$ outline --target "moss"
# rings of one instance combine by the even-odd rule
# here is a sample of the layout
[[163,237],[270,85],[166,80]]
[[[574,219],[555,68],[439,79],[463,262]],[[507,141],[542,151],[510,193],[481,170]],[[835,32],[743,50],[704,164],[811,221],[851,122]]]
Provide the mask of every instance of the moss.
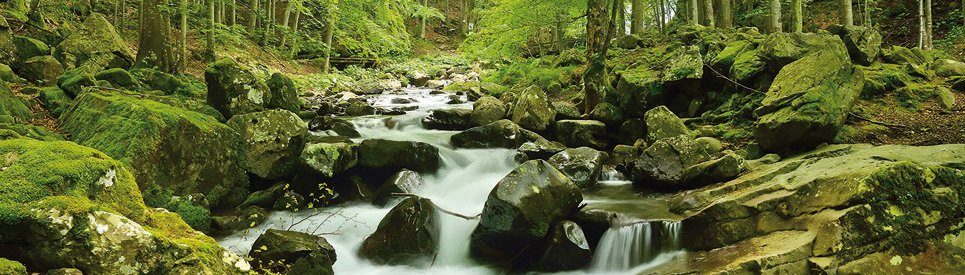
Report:
[[25,122],[32,119],[33,115],[26,103],[26,101],[14,95],[4,82],[0,81],[0,123],[8,123]]
[[940,103],[943,107],[951,108],[951,105],[954,105],[954,95],[946,88],[941,86],[928,83],[923,84],[919,83],[912,83],[897,90],[896,95],[902,107],[906,108],[912,111],[918,110],[924,102],[935,100]]
[[727,44],[727,46],[720,52],[717,55],[712,61],[713,65],[723,69],[728,70],[734,63],[738,55],[743,52],[751,45],[748,41],[739,40]]
[[902,88],[916,81],[912,76],[908,74],[902,66],[891,64],[881,64],[870,67],[859,67],[864,74],[866,82],[862,94],[862,98],[870,98],[881,95],[894,90]]
[[19,275],[23,274],[24,275],[28,274],[26,269],[24,265],[18,262],[10,260],[4,258],[0,258],[0,274],[13,275]]
[[53,132],[45,128],[31,125],[17,124],[0,123],[0,131],[2,131],[6,134],[0,134],[0,139],[9,139],[22,137],[46,141],[58,141],[65,140],[64,136]]
[[179,215],[184,222],[194,229],[203,232],[209,232],[211,229],[211,214],[209,210],[203,207],[194,204],[187,200],[174,200],[169,203],[164,208]]

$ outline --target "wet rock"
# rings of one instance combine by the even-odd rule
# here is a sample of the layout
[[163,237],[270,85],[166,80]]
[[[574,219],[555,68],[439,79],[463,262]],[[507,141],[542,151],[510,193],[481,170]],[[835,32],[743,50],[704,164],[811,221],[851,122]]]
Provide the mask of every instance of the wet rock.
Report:
[[607,130],[605,124],[599,121],[591,120],[561,120],[556,123],[556,134],[560,142],[570,147],[578,147],[585,146],[600,149],[605,149],[608,144],[606,137]]
[[261,207],[254,206],[250,206],[236,212],[212,216],[212,224],[214,229],[224,231],[235,231],[253,228],[267,220],[269,212]]
[[430,80],[425,83],[425,87],[432,89],[441,89],[446,86],[446,81],[442,80]]
[[387,264],[394,265],[405,264],[417,266],[422,266],[430,264],[433,256],[435,255],[438,230],[434,222],[436,211],[430,199],[411,197],[404,200],[396,206],[383,218],[375,232],[366,238],[359,251],[360,256],[378,264]]
[[414,194],[424,183],[422,176],[418,173],[407,169],[403,169],[392,176],[381,186],[376,190],[376,194],[373,203],[376,205],[383,206],[396,197],[392,194],[397,193]]
[[328,242],[325,238],[306,233],[291,231],[273,229],[269,229],[256,239],[248,256],[252,258],[252,265],[257,269],[261,269],[270,270],[276,272],[285,272],[286,265],[296,265],[302,261],[315,261],[319,259],[309,259],[313,257],[321,257],[328,260],[328,264],[327,269],[323,267],[320,271],[327,271],[319,274],[333,274],[331,266],[337,260],[336,251]]
[[517,148],[524,143],[544,139],[536,133],[524,129],[509,120],[500,120],[486,125],[474,127],[462,132],[456,134],[451,137],[451,141],[456,147],[467,148],[507,148],[512,149]]
[[122,68],[115,68],[111,69],[105,70],[94,75],[94,79],[99,80],[106,81],[110,83],[115,87],[136,91],[140,89],[141,85],[137,79],[129,72]]
[[585,267],[591,262],[592,254],[589,245],[583,231],[579,225],[571,221],[563,220],[555,225],[546,238],[546,243],[541,254],[536,262],[531,266],[532,270],[550,272],[554,272],[580,269]]
[[838,35],[842,40],[846,46],[851,59],[854,63],[867,66],[876,61],[881,51],[882,37],[877,31],[871,28],[860,26],[842,26],[836,25],[829,28],[829,31]]
[[227,118],[235,115],[261,111],[265,109],[265,105],[269,99],[270,91],[266,84],[255,76],[250,70],[242,67],[231,59],[223,58],[208,66],[204,75],[208,90],[207,97],[207,103],[219,111]]
[[24,123],[34,118],[32,113],[27,105],[27,101],[13,94],[11,90],[8,88],[6,83],[0,82],[0,123]]
[[601,174],[603,166],[608,157],[606,153],[587,147],[579,147],[581,148],[566,149],[552,156],[548,161],[551,165],[568,177],[575,184],[581,188],[587,188],[595,186]]
[[683,121],[672,112],[666,106],[659,106],[650,110],[645,113],[645,122],[647,129],[647,140],[652,143],[662,139],[674,137],[682,135],[686,135],[690,133],[689,129],[684,125]]
[[450,95],[449,97],[449,101],[447,101],[447,104],[462,104],[467,102],[463,99],[461,95]]
[[61,128],[71,135],[72,141],[98,149],[120,160],[130,167],[138,179],[138,185],[145,197],[155,197],[204,193],[213,205],[231,207],[243,202],[248,180],[240,164],[243,160],[241,136],[231,128],[219,122],[213,117],[146,99],[138,98],[111,91],[93,89],[76,97],[72,107],[61,116]]
[[562,173],[543,160],[531,160],[520,165],[501,180],[487,198],[479,224],[472,233],[470,240],[470,251],[473,258],[496,263],[506,263],[516,259],[517,255],[538,244],[549,231],[555,222],[575,213],[582,198],[579,188]]
[[48,55],[43,56],[38,56],[26,60],[20,68],[20,74],[29,81],[44,84],[49,84],[56,83],[57,77],[64,73],[64,69],[60,62],[52,56]]
[[358,145],[344,142],[338,142],[334,143],[312,143],[305,145],[299,157],[300,163],[309,170],[314,173],[325,177],[330,178],[337,174],[348,170],[356,166],[359,162],[358,153]]
[[355,99],[350,101],[345,108],[345,114],[351,116],[359,116],[372,115],[376,113],[376,109],[370,104],[364,100],[359,99]]
[[743,159],[733,153],[719,158],[718,153],[720,149],[719,142],[711,138],[692,139],[686,136],[678,136],[659,140],[644,150],[641,154],[639,159],[634,162],[631,175],[635,184],[659,188],[677,190],[696,187],[723,180],[733,178],[744,169]]
[[471,118],[472,110],[466,109],[441,109],[437,110],[433,110],[429,116],[425,117],[422,121],[422,125],[428,129],[447,130],[465,130],[471,128],[473,124]]
[[361,137],[360,133],[356,130],[354,125],[350,122],[338,118],[327,116],[317,116],[309,122],[308,126],[311,131],[331,131],[341,136],[352,138]]
[[287,189],[288,185],[287,183],[280,183],[272,186],[267,189],[254,192],[252,192],[238,208],[244,209],[250,206],[256,206],[262,208],[271,208],[278,199],[284,195]]
[[473,109],[470,115],[470,120],[477,126],[485,125],[505,118],[506,114],[506,106],[503,102],[496,98],[491,96],[485,96],[478,99],[474,104]]
[[250,113],[233,116],[226,124],[240,134],[243,142],[242,150],[245,160],[242,167],[247,171],[259,177],[266,179],[278,179],[291,175],[304,148],[308,133],[307,125],[295,114],[286,110],[270,110],[261,112]]
[[574,215],[568,218],[580,226],[590,247],[596,247],[604,234],[611,228],[612,221],[618,218],[617,214],[613,212],[604,210],[583,208]]
[[552,106],[546,94],[539,87],[531,86],[521,92],[515,102],[512,109],[511,120],[522,128],[534,131],[543,131],[548,129],[555,120],[556,111]]
[[86,73],[95,74],[107,68],[129,68],[134,60],[134,55],[129,45],[118,33],[114,27],[104,15],[93,12],[83,23],[61,42],[56,47],[54,54],[67,68],[79,68]]
[[762,102],[762,106],[754,111],[759,118],[753,134],[763,150],[774,152],[789,148],[811,148],[818,144],[832,141],[847,117],[852,105],[862,89],[864,80],[862,74],[851,65],[846,55],[828,51],[822,51],[807,56],[787,66],[778,74]]
[[438,148],[427,143],[407,141],[398,141],[379,139],[367,139],[360,144],[359,149],[359,165],[363,167],[378,169],[393,170],[404,168],[420,172],[431,172],[436,170],[440,165]]
[[293,112],[298,112],[301,108],[301,103],[299,99],[295,84],[289,77],[279,73],[274,73],[266,83],[269,89],[270,93],[267,97],[265,104],[265,108],[275,108],[287,110]]
[[517,150],[526,155],[528,159],[541,159],[545,160],[566,149],[566,146],[558,142],[551,141],[543,139],[531,142],[527,142],[521,145]]

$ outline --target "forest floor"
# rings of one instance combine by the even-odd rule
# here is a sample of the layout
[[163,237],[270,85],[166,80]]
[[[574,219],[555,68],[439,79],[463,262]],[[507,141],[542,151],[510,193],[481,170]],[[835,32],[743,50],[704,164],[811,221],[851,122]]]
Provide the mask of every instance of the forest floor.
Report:
[[892,99],[876,100],[862,100],[856,103],[856,109],[863,110],[862,115],[867,117],[860,118],[853,116],[849,119],[858,127],[873,124],[884,126],[849,140],[854,143],[889,144],[917,145],[921,146],[945,144],[965,143],[965,94],[955,92],[956,100],[955,106],[949,110],[944,109],[935,101],[924,102],[917,111],[911,112],[899,106],[896,100]]

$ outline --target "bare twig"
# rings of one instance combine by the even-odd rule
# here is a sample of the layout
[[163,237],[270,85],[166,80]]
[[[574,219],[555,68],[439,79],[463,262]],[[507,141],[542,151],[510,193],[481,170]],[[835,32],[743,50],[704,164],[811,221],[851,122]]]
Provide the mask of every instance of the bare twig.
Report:
[[[464,219],[468,220],[472,220],[477,219],[481,217],[481,213],[473,216],[469,216],[445,209],[436,204],[430,200],[429,200],[433,207],[437,209],[441,212]],[[393,196],[410,197],[420,197],[414,194],[408,193],[392,193]]]
[[762,94],[766,94],[766,93],[747,86],[742,84],[735,80],[724,75],[705,62],[702,61],[703,65],[712,71],[718,78],[722,78],[740,87],[750,91]]
[[875,124],[896,128],[907,128],[908,126],[900,124],[887,123],[885,122],[878,121],[868,118],[865,117],[853,112],[849,112],[849,115],[856,118]]

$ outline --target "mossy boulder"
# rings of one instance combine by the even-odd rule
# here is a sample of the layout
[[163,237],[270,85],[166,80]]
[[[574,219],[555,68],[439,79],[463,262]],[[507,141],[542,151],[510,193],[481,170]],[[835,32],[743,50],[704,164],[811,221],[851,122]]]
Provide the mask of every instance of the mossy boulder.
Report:
[[556,111],[552,106],[547,96],[543,90],[535,86],[531,86],[521,91],[512,108],[511,120],[523,128],[528,130],[537,131],[543,131],[548,129],[555,120]]
[[865,84],[860,95],[864,98],[869,98],[884,95],[888,92],[897,90],[915,82],[916,79],[907,73],[902,66],[893,64],[882,64],[869,67],[859,67],[865,78]]
[[486,125],[474,127],[462,132],[456,134],[451,137],[451,141],[454,146],[462,148],[507,148],[512,149],[517,148],[524,143],[544,139],[543,137],[531,131],[522,128],[509,120],[504,119]]
[[356,138],[361,136],[352,123],[343,119],[327,116],[318,116],[309,121],[309,129],[312,131],[330,132],[336,135],[351,138]]
[[720,142],[712,138],[706,137],[694,139],[686,135],[658,140],[641,152],[640,156],[633,163],[631,170],[631,177],[635,185],[652,188],[670,190],[681,190],[694,188],[721,181],[732,179],[744,170],[745,166],[742,158],[737,157],[732,154],[721,154]]
[[459,131],[468,129],[474,126],[474,124],[471,119],[472,110],[456,108],[454,109],[443,109],[433,110],[429,116],[423,118],[422,123],[423,126],[428,129],[447,130],[454,130]]
[[475,126],[479,126],[488,124],[502,119],[506,117],[506,106],[503,102],[496,98],[491,96],[483,96],[476,101],[473,106],[473,109],[470,115],[470,119]]
[[21,78],[13,72],[13,71],[8,65],[0,63],[0,81],[6,82],[9,83],[21,83],[25,82],[25,80]]
[[305,146],[299,157],[301,164],[313,173],[329,178],[333,177],[337,174],[348,170],[354,167],[358,164],[358,145],[348,142],[337,142],[333,143],[310,143]]
[[298,112],[301,108],[301,102],[299,101],[297,88],[293,80],[287,76],[280,73],[273,73],[270,77],[266,84],[268,86],[270,93],[266,102],[265,108],[275,108],[287,110],[294,112]]
[[436,210],[433,203],[427,198],[411,197],[404,200],[397,205],[382,219],[374,233],[365,239],[359,251],[361,257],[378,264],[426,266],[431,264],[432,258],[436,255],[438,227],[435,223],[436,217]]
[[735,58],[732,66],[731,66],[729,71],[731,76],[737,81],[744,83],[748,83],[764,73],[767,69],[767,64],[761,58],[759,54],[760,52],[758,48],[750,49],[740,52]]
[[548,272],[555,272],[580,269],[589,265],[593,255],[586,237],[582,229],[577,223],[567,220],[563,220],[556,224],[547,236],[546,244],[542,245],[542,251],[530,266],[532,270]]
[[582,147],[578,148],[566,149],[550,157],[547,161],[566,176],[575,184],[581,188],[587,188],[596,186],[597,182],[601,175],[604,163],[607,161],[608,157],[606,153],[587,147]]
[[605,124],[599,121],[593,120],[561,120],[556,123],[556,131],[557,139],[566,146],[573,147],[578,147],[585,146],[600,149],[605,149],[609,143],[606,136],[607,132],[607,128]]
[[645,112],[645,122],[647,129],[647,140],[652,143],[662,139],[684,135],[688,135],[690,132],[688,128],[684,125],[683,121],[672,112],[666,106],[659,106]]
[[852,61],[857,64],[868,66],[876,61],[881,52],[882,37],[875,29],[862,26],[842,26],[836,25],[828,29],[833,33],[837,34],[842,40],[847,48]]
[[19,262],[11,260],[4,258],[0,258],[0,274],[19,275],[28,275],[27,270],[25,266]]
[[141,190],[151,198],[164,198],[174,195],[204,194],[213,205],[230,207],[240,204],[244,198],[248,181],[240,164],[243,160],[242,140],[234,130],[220,123],[213,117],[150,100],[142,99],[122,93],[95,89],[85,93],[76,98],[71,108],[61,116],[61,128],[71,135],[73,141],[98,149],[128,165],[140,180]]
[[22,138],[26,138],[44,141],[62,141],[67,139],[62,135],[54,132],[42,127],[31,125],[20,124],[0,123],[0,140]]
[[650,68],[646,65],[642,65],[625,70],[619,73],[619,79],[616,89],[617,104],[627,118],[639,118],[643,117],[645,111],[648,110],[650,105],[661,100],[664,91],[662,82],[658,72]]
[[681,83],[685,82],[691,87],[703,78],[703,58],[697,46],[688,46],[675,49],[667,55],[666,67],[662,72],[661,81],[668,83]]
[[555,223],[576,212],[582,197],[579,188],[565,175],[544,160],[531,160],[520,165],[500,181],[488,196],[478,225],[470,236],[470,253],[474,258],[488,262],[505,264],[517,259],[517,255],[526,252],[528,248],[535,246],[547,235]]
[[134,55],[129,45],[118,33],[114,27],[104,15],[97,13],[91,13],[78,28],[57,45],[54,55],[69,68],[79,68],[88,74],[95,74],[107,68],[129,68],[133,63]]
[[278,179],[291,175],[305,146],[308,135],[308,126],[295,114],[286,110],[268,110],[268,111],[249,113],[234,116],[225,124],[240,134],[243,142],[242,150],[245,157],[242,166],[247,171],[261,178],[268,179]]
[[894,45],[890,48],[885,49],[882,53],[883,60],[888,63],[902,65],[909,64],[917,66],[924,65],[931,62],[931,57],[921,49],[911,49],[896,45]]
[[535,141],[527,142],[521,145],[517,150],[521,153],[525,154],[529,160],[537,159],[541,159],[545,160],[568,148],[560,142],[551,141],[544,139]]
[[336,251],[328,241],[323,237],[301,232],[273,229],[269,229],[255,240],[249,254],[255,268],[264,271],[283,272],[295,265],[304,265],[310,262],[316,262],[322,257],[327,264],[327,268],[323,267],[310,274],[334,274],[331,269],[337,258]]
[[[778,71],[785,66],[795,61],[815,52],[824,51],[842,55],[848,59],[848,51],[843,41],[837,36],[828,34],[812,33],[773,33],[768,35],[760,45],[758,55],[765,63],[767,63],[772,71]],[[813,68],[819,69],[820,65]]]
[[380,139],[367,139],[362,142],[359,147],[359,165],[363,167],[386,170],[396,170],[404,168],[420,172],[432,172],[439,168],[440,163],[439,154],[439,149],[429,144],[420,142],[408,141],[399,141]]
[[50,47],[42,41],[33,38],[22,36],[15,36],[13,41],[16,46],[17,50],[18,60],[27,60],[33,57],[39,56],[50,55]]
[[33,114],[30,110],[25,100],[13,94],[6,84],[7,83],[0,82],[0,123],[23,123],[33,119]]
[[212,216],[212,224],[214,229],[224,231],[237,231],[252,228],[264,222],[268,219],[269,212],[263,208],[256,206],[249,206],[230,213],[225,213]]
[[624,120],[622,111],[616,106],[607,102],[601,102],[595,106],[589,115],[589,119],[600,121],[609,126],[617,126],[621,125]]
[[0,17],[0,63],[9,64],[15,64],[16,60],[16,46],[13,41],[13,35],[9,28],[8,23],[5,18]]
[[29,260],[32,267],[42,270],[70,267],[77,268],[91,274],[111,273],[128,274],[148,273],[158,270],[165,270],[176,273],[211,273],[240,274],[251,269],[244,260],[220,247],[213,239],[193,230],[174,213],[149,208],[144,205],[133,174],[123,164],[96,150],[68,142],[50,142],[22,139],[0,141],[0,155],[4,156],[3,169],[0,174],[0,223],[5,228],[23,228],[23,230],[0,232],[0,241],[17,246],[13,253]]
[[92,74],[80,69],[73,69],[65,72],[64,74],[59,76],[56,83],[59,88],[68,94],[71,98],[75,98],[83,92],[84,87],[97,86],[97,81]]
[[[161,91],[167,94],[183,94],[192,95],[203,94],[195,91],[183,91],[187,89],[181,79],[171,74],[149,68],[137,68],[129,71],[141,88]],[[120,72],[119,78],[126,78],[127,76]],[[122,82],[126,82],[128,81],[117,79]]]
[[756,48],[757,46],[748,41],[742,40],[736,40],[727,43],[725,48],[718,53],[710,62],[711,65],[722,70],[727,71],[734,65],[735,61],[740,54],[747,51],[747,50]]
[[833,51],[821,51],[805,57],[788,65],[778,74],[762,102],[762,106],[754,111],[759,118],[753,134],[763,150],[774,152],[790,148],[809,148],[822,143],[832,141],[847,117],[852,105],[863,89],[864,77],[849,61],[847,56]]
[[43,105],[54,117],[58,117],[65,112],[70,106],[72,99],[61,89],[55,86],[42,88],[40,92],[39,97]]
[[141,89],[141,85],[137,79],[128,71],[122,68],[110,68],[112,69],[105,70],[98,73],[93,77],[97,80],[106,81],[112,84],[112,86],[129,90],[136,91]]
[[20,75],[29,81],[42,84],[49,84],[56,83],[57,78],[64,73],[64,66],[52,56],[48,55],[44,56],[38,56],[25,60],[19,71]]
[[255,76],[252,72],[230,59],[222,58],[212,64],[206,69],[204,78],[208,88],[207,103],[229,118],[234,115],[262,111],[270,98],[270,91],[266,84]]
[[936,61],[933,67],[937,76],[946,77],[965,76],[965,63],[959,61],[948,59],[941,59]]

